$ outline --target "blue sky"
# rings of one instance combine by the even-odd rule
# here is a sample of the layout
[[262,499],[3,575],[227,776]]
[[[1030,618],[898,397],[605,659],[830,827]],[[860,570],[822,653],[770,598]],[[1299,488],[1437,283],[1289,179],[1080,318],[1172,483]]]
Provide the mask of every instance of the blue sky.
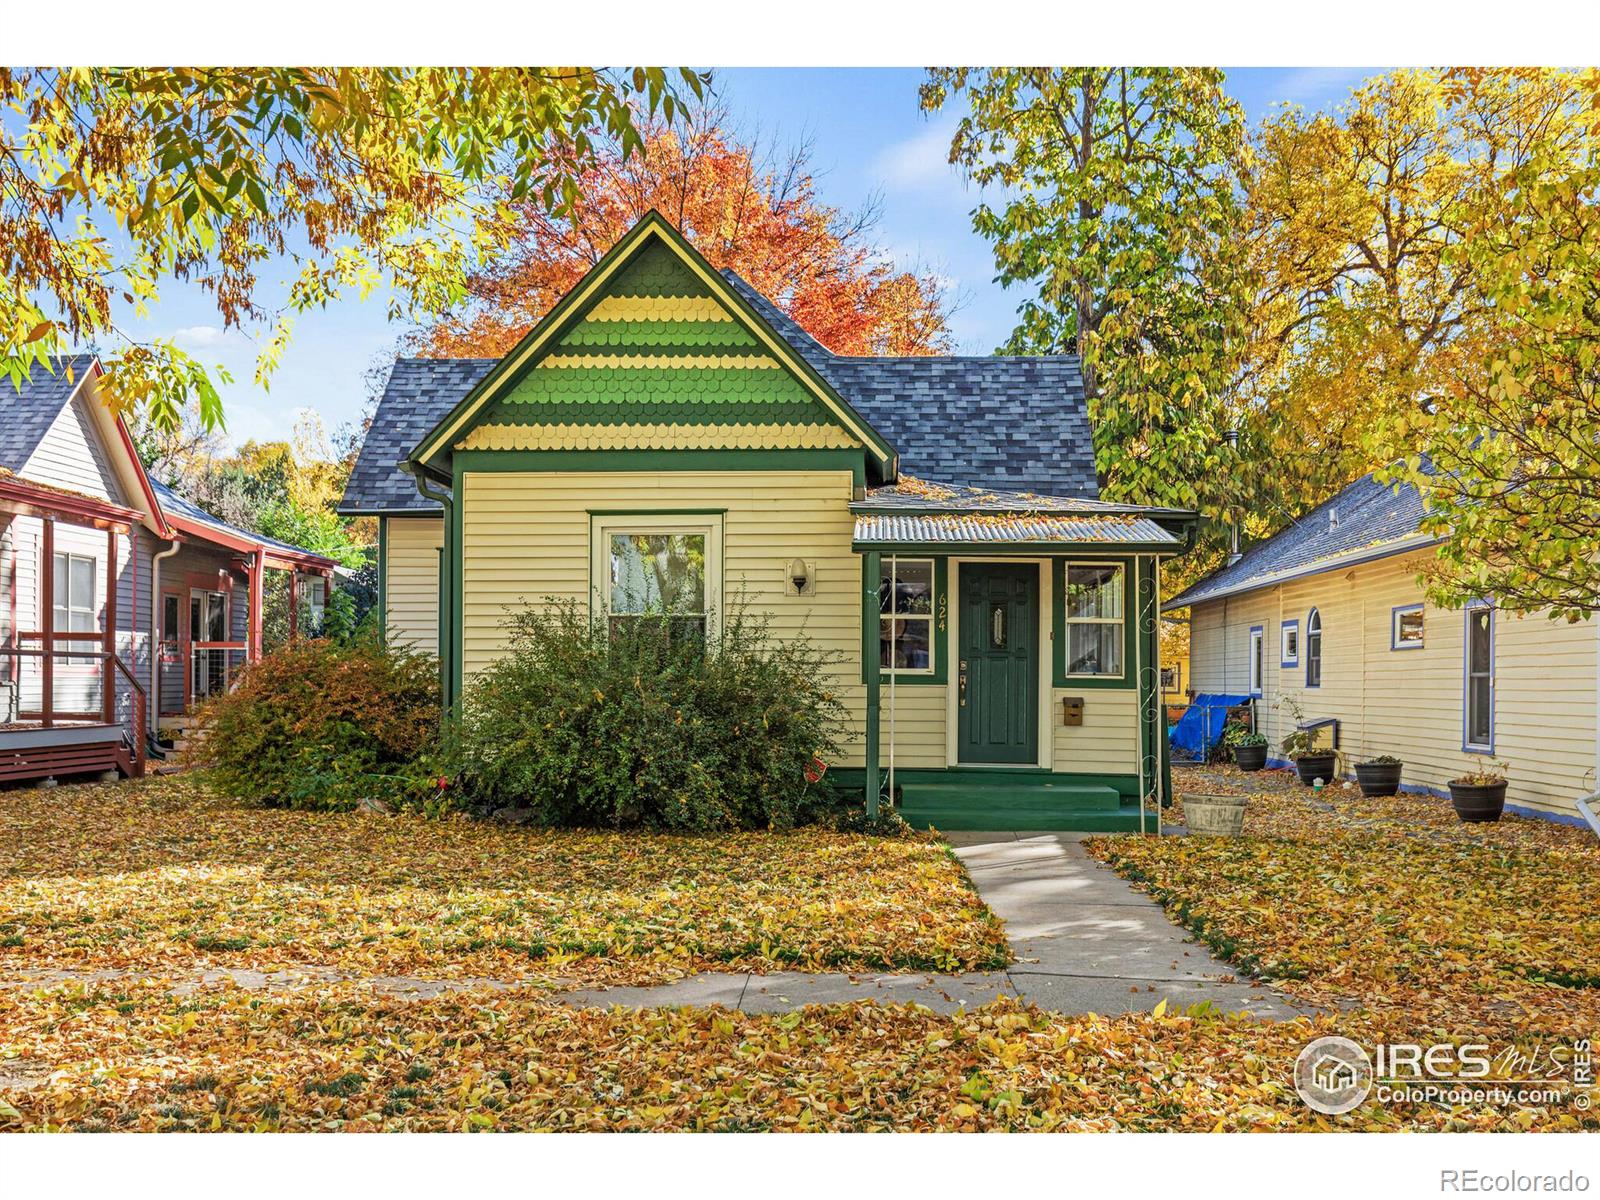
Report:
[[[971,230],[968,215],[975,199],[946,159],[955,108],[926,118],[917,106],[917,87],[924,73],[911,69],[736,69],[717,71],[715,85],[740,131],[783,145],[809,138],[822,199],[850,211],[877,195],[883,215],[872,236],[901,263],[920,262],[948,277],[966,301],[951,322],[959,351],[986,354],[1008,336],[1019,297],[994,284],[988,245]],[[366,371],[406,330],[387,324],[383,296],[345,301],[325,311],[304,316],[267,393],[252,382],[256,345],[247,333],[221,331],[216,313],[196,290],[170,287],[142,329],[172,336],[204,362],[226,365],[236,381],[223,389],[230,441],[287,438],[299,409],[319,411],[329,432],[358,418],[367,399]],[[1335,104],[1375,69],[1253,68],[1228,71],[1228,85],[1254,122],[1282,101],[1316,109]],[[270,264],[260,273],[264,284],[276,280]]]

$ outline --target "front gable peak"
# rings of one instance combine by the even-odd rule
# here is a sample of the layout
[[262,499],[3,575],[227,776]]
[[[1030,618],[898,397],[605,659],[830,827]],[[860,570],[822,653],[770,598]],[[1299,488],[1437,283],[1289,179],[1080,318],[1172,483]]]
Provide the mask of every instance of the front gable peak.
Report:
[[441,475],[453,450],[860,448],[879,463],[880,473],[893,473],[894,450],[771,324],[699,256],[663,218],[651,212],[422,440],[410,461]]

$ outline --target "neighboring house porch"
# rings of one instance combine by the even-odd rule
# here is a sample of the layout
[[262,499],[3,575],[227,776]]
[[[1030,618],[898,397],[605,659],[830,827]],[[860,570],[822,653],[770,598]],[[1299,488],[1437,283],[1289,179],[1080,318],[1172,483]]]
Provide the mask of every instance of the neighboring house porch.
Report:
[[287,571],[291,636],[318,630],[334,565],[333,560],[223,522],[148,476],[122,423],[98,396],[99,363],[88,355],[36,369],[19,391],[0,387],[0,727],[0,781],[114,770],[128,776],[143,773],[161,723],[181,723],[195,704],[228,688],[240,666],[261,654],[268,572]]

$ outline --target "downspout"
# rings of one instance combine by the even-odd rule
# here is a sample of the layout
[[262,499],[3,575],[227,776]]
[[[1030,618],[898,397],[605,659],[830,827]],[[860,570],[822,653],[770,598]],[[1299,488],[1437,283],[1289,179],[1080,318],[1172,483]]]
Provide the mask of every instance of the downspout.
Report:
[[449,543],[453,512],[453,495],[434,487],[419,469],[409,464],[401,464],[412,474],[419,492],[424,498],[440,505],[443,511],[445,542],[441,562],[441,581],[439,602],[441,685],[444,712],[449,713],[452,709],[456,698],[452,695],[454,675],[453,650],[454,645],[453,624],[456,617],[452,610],[454,587],[452,564],[454,549]]
[[1148,797],[1146,787],[1146,744],[1149,734],[1143,703],[1143,607],[1139,600],[1141,571],[1139,554],[1133,557],[1134,573],[1135,659],[1135,689],[1139,731],[1136,744],[1139,805],[1139,831],[1142,836],[1146,833],[1146,810]]
[[154,744],[157,736],[159,715],[159,702],[161,642],[160,622],[163,605],[160,587],[160,573],[162,560],[176,554],[184,544],[181,538],[174,537],[169,547],[151,556],[151,658],[149,672],[149,691],[147,697],[148,717],[146,725],[147,741]]

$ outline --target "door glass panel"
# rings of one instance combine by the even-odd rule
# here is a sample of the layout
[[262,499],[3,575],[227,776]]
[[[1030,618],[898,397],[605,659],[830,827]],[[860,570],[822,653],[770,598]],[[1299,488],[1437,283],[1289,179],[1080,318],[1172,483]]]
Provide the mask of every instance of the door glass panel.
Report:
[[990,616],[990,647],[996,649],[1003,649],[1006,645],[1006,621],[1007,607],[1004,603],[992,602]]
[[207,626],[208,630],[207,641],[228,641],[227,618],[228,614],[225,594],[218,592],[207,593]]

